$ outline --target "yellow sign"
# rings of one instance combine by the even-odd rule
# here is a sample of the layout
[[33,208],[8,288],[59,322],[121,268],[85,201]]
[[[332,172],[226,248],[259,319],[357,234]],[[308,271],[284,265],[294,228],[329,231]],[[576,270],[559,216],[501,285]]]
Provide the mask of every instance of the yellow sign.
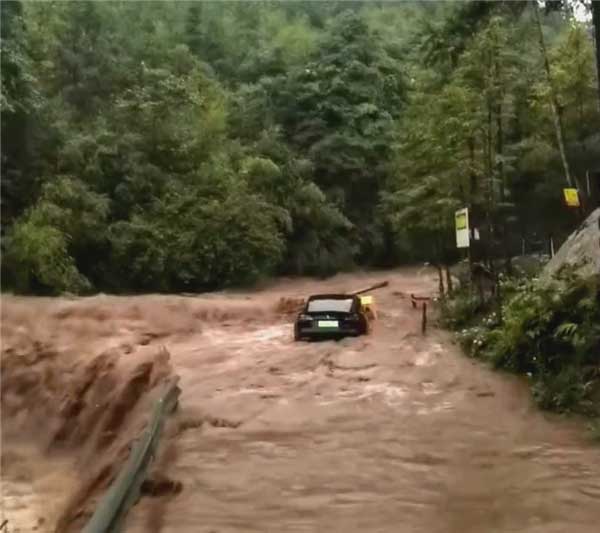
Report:
[[568,207],[580,207],[580,202],[578,192],[578,190],[574,188],[565,188],[563,190],[565,202]]
[[369,321],[370,320],[375,320],[377,317],[377,313],[375,307],[375,302],[373,296],[367,295],[369,296],[360,296],[361,305]]

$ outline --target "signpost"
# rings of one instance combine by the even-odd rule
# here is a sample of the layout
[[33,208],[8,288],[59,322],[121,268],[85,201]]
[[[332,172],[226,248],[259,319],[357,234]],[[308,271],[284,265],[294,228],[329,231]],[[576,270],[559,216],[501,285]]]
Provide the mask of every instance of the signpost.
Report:
[[580,207],[580,201],[578,189],[574,188],[564,188],[563,191],[564,199],[567,207]]
[[468,208],[464,208],[455,212],[455,218],[456,238],[457,248],[469,248],[470,244],[470,238],[469,219]]

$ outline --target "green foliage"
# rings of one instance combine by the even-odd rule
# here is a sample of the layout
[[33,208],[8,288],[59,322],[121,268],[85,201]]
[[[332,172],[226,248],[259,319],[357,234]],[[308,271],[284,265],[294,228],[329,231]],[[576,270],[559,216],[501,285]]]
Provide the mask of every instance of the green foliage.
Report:
[[482,305],[478,297],[470,289],[455,292],[453,298],[445,300],[442,304],[442,319],[444,326],[456,330],[463,329],[461,338],[467,345],[471,345],[480,332],[476,327],[471,330],[464,329],[478,321],[482,309]]
[[[503,2],[487,3],[471,2],[435,6],[435,16],[423,17],[421,28],[414,37],[418,59],[411,67],[407,109],[399,123],[391,179],[382,196],[383,215],[394,230],[397,239],[408,239],[421,244],[421,254],[426,260],[443,261],[449,254],[442,244],[451,242],[452,210],[456,204],[470,207],[471,221],[482,234],[482,245],[472,251],[476,259],[494,254],[518,253],[518,244],[509,238],[518,230],[522,235],[535,234],[566,236],[572,228],[572,222],[561,205],[557,192],[564,183],[550,103],[550,91],[527,3]],[[592,44],[588,27],[572,19],[572,15],[561,16],[553,14],[544,18],[543,22],[549,48],[549,59],[567,141],[566,152],[573,172],[579,179],[594,166],[588,152],[600,153],[593,136],[598,123]]]
[[301,64],[305,61],[316,51],[318,44],[318,33],[310,24],[306,16],[302,16],[295,18],[290,21],[277,10],[270,10],[267,15],[263,30],[265,37],[272,39],[272,44],[275,54],[279,54],[281,60],[286,67],[294,66]]
[[[94,251],[100,246],[105,236],[109,206],[107,198],[91,191],[83,182],[67,176],[62,176],[53,181],[49,181],[44,185],[40,199],[14,226],[8,236],[7,255],[6,261],[14,275],[16,288],[25,291],[35,288],[46,291],[61,291],[80,292],[91,289],[90,280],[79,271],[90,271],[90,260],[94,260]],[[75,258],[79,258],[79,266]]]
[[105,230],[109,209],[109,203],[106,197],[92,191],[81,181],[69,176],[59,176],[53,181],[45,182],[40,199],[34,208],[29,214],[29,219],[36,224],[52,226],[68,236],[70,241],[76,245],[80,245],[101,240]]
[[26,51],[24,39],[24,29],[21,2],[8,1],[1,4],[1,34],[2,50],[0,76],[1,93],[0,98],[0,109],[4,115],[28,110],[28,104],[31,105],[31,84],[34,80],[31,76],[31,65]]
[[109,230],[115,264],[120,265],[118,277],[123,285],[138,290],[204,290],[239,283],[250,282],[271,271],[281,258],[284,246],[277,211],[258,196],[239,189],[229,191],[224,197],[206,197],[180,188],[172,187],[144,213],[133,217],[131,221],[115,223]]
[[331,274],[341,269],[350,267],[357,249],[352,243],[351,234],[352,225],[339,209],[329,203],[324,194],[314,183],[307,183],[298,186],[294,192],[290,212],[294,221],[294,225],[289,239],[286,269],[294,273],[303,273],[323,275]]
[[285,78],[281,77],[268,85],[276,106],[276,117],[283,124],[285,135],[295,150],[307,155],[314,167],[315,182],[346,215],[356,227],[359,247],[363,248],[370,239],[367,227],[373,222],[379,193],[387,172],[386,165],[390,158],[394,118],[398,116],[404,99],[404,79],[399,63],[388,54],[377,34],[371,32],[362,17],[352,12],[344,12],[330,22],[329,30],[311,61],[292,71]]
[[530,376],[535,398],[543,408],[561,411],[573,409],[589,411],[599,408],[589,401],[594,391],[600,388],[597,370],[600,363],[600,282],[597,278],[581,279],[565,272],[561,278],[548,284],[530,281],[508,282],[503,285],[503,299],[499,315],[493,313],[482,317],[475,305],[467,306],[472,300],[462,297],[447,305],[444,310],[447,324],[456,328],[464,328],[459,334],[460,341],[470,353],[490,361],[494,366]]
[[535,381],[532,387],[533,397],[542,409],[552,410],[562,412],[571,410],[575,408],[581,408],[585,401],[586,396],[586,392],[582,375],[580,370],[574,367],[569,367],[562,370],[556,375],[551,375],[545,374]]
[[[401,260],[455,261],[452,212],[459,206],[469,205],[484,238],[497,248],[516,220],[524,233],[561,233],[569,220],[557,214],[560,175],[545,76],[526,3],[236,2],[6,2],[2,2],[2,211],[4,280],[25,291],[98,290],[197,290],[247,282],[272,272],[326,275],[357,264],[390,266]],[[594,92],[593,53],[587,28],[566,16],[551,15],[543,21],[574,174],[580,177],[600,155],[593,138],[598,117]],[[558,330],[556,342],[569,342],[581,335],[581,328]],[[46,236],[51,247],[36,252]]]
[[285,210],[288,218],[285,228],[287,245],[282,266],[283,271],[296,274],[303,273],[321,275],[331,274],[338,270],[351,266],[358,247],[353,242],[353,225],[343,213],[314,182],[314,165],[309,159],[297,158],[283,142],[279,130],[265,130],[253,148],[261,157],[249,157],[242,161],[242,173],[252,188]]
[[2,227],[6,226],[28,206],[28,197],[35,188],[34,181],[27,171],[30,161],[30,143],[28,137],[28,128],[33,114],[40,106],[34,67],[29,56],[21,1],[5,1],[0,4],[0,22],[1,26],[0,43],[2,49],[0,71],[0,100],[2,151],[0,161]]
[[[584,140],[597,130],[597,126],[600,119],[597,103],[597,90],[594,72],[594,58],[593,43],[589,36],[588,29],[581,23],[574,22],[560,34],[552,50],[550,59],[552,67],[553,81],[568,136],[579,141]],[[549,94],[550,90],[546,81],[541,81],[534,86],[534,100],[535,110],[547,117],[550,104]]]
[[64,291],[81,292],[90,288],[89,281],[79,273],[67,249],[68,237],[57,228],[47,225],[39,225],[32,217],[16,223],[8,237],[9,243],[7,252],[8,260],[12,267],[15,288],[24,292],[34,289],[45,291],[50,290],[60,292]]

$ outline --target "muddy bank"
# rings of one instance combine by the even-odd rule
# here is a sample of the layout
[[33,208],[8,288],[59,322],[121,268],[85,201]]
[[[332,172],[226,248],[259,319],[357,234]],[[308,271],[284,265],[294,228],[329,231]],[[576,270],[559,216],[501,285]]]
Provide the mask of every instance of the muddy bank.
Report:
[[[77,311],[69,318],[49,304],[44,310],[33,309],[28,317],[20,301],[13,315],[12,302],[3,301],[1,366],[3,519],[9,520],[10,531],[57,531],[63,533],[80,530],[100,495],[110,483],[129,452],[129,446],[145,426],[152,406],[161,390],[161,386],[173,372],[165,347],[145,346],[145,341],[135,350],[122,347],[106,347],[97,354],[78,338]],[[96,319],[100,326],[102,320],[99,314]]]

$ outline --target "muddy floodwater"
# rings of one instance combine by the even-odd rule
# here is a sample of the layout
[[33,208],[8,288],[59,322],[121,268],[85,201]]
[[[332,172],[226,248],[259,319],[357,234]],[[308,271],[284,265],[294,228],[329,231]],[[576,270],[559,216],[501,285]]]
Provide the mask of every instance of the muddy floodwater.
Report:
[[[432,327],[424,338],[420,332],[420,313],[412,309],[406,294],[434,294],[437,282],[427,270],[406,269],[392,272],[341,275],[329,280],[281,280],[258,291],[222,293],[196,297],[153,296],[128,298],[100,297],[78,301],[42,301],[32,328],[44,328],[43,316],[58,305],[74,308],[68,320],[77,320],[77,306],[87,309],[102,305],[108,315],[86,316],[79,346],[75,329],[55,332],[47,338],[61,350],[93,354],[108,347],[122,350],[122,357],[135,358],[139,347],[164,346],[170,354],[174,370],[181,378],[179,429],[164,439],[157,469],[182,486],[178,494],[144,496],[128,516],[127,532],[204,533],[265,532],[524,533],[598,533],[600,529],[600,449],[586,440],[583,423],[541,413],[532,403],[525,382],[496,372],[460,354],[449,335]],[[293,343],[290,316],[276,310],[281,297],[298,298],[312,293],[354,290],[386,278],[391,285],[374,293],[379,317],[370,336],[337,341]],[[17,299],[5,305],[5,314],[13,310],[24,313],[32,299]],[[14,494],[10,496],[10,509],[17,507]],[[120,306],[137,311],[118,314]]]

